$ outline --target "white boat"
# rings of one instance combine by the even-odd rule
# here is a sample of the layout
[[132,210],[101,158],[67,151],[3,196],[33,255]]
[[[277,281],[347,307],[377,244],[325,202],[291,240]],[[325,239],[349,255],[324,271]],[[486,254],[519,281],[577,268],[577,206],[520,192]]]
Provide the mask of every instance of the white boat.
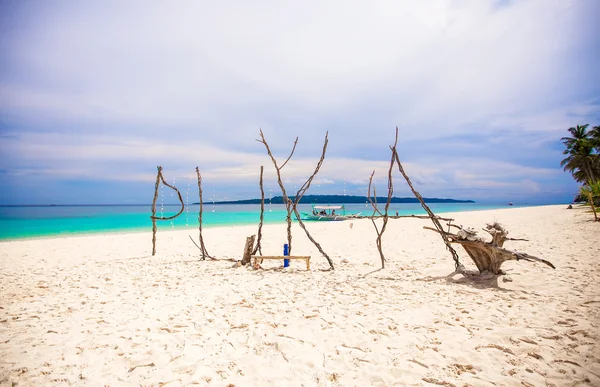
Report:
[[312,204],[312,213],[302,212],[302,220],[309,221],[342,221],[354,217],[358,216],[360,214],[346,214],[344,205],[316,205]]

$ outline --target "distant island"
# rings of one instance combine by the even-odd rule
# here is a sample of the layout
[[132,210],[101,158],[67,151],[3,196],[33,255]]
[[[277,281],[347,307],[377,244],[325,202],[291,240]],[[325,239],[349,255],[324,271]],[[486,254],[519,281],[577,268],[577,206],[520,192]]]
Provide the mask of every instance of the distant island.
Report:
[[[305,195],[300,201],[301,204],[318,204],[341,203],[348,204],[361,203],[365,203],[367,200],[365,196],[326,195]],[[472,200],[443,199],[439,198],[423,198],[426,203],[476,203]],[[246,200],[224,201],[215,201],[214,204],[260,204],[261,199],[244,199]],[[407,197],[401,198],[392,196],[391,203],[420,203],[415,197]],[[270,199],[265,198],[265,202],[278,203],[283,203],[283,199],[282,196],[275,196]],[[377,197],[377,201],[379,204],[387,202],[387,197]],[[295,196],[289,196],[293,200]],[[199,204],[197,201],[192,204]]]

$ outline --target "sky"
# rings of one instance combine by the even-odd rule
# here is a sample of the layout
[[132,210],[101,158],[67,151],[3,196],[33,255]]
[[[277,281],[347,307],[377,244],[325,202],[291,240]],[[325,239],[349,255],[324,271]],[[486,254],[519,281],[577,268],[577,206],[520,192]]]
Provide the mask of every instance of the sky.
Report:
[[[261,197],[258,182],[260,166],[264,166],[266,197],[280,194],[273,167],[263,145],[256,141],[262,129],[277,159],[285,161],[297,136],[299,140],[294,156],[281,171],[288,193],[293,194],[311,174],[319,158],[326,132],[330,138],[325,161],[308,194],[365,195],[372,170],[378,194],[385,195],[391,144],[398,126],[398,156],[422,196],[493,202],[569,203],[579,189],[569,173],[562,171],[562,137],[576,124],[600,125],[600,75],[597,69],[600,56],[600,1],[578,0],[284,1],[16,1],[0,0],[0,177],[3,181],[0,205],[29,204],[152,203],[157,165],[163,166],[166,180],[178,186],[188,202],[197,201],[196,166],[201,169],[205,199],[230,200]],[[413,196],[396,168],[394,174],[395,196]]]

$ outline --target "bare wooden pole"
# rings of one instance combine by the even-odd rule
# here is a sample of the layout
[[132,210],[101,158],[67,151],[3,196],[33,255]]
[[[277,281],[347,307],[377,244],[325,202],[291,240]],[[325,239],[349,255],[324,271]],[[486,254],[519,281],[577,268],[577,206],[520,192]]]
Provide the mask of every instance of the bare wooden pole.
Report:
[[[439,232],[446,246],[451,253],[452,256],[455,263],[455,272],[462,272],[465,270],[463,265],[460,263],[458,254],[451,245],[445,233],[443,228],[434,214],[430,209],[425,203],[422,197],[418,191],[414,187],[410,179],[406,173],[401,163],[396,149],[394,149],[393,153],[400,172],[406,181],[414,196],[418,199],[422,206],[429,216],[435,227]],[[398,128],[396,128],[396,133],[398,132]]]
[[332,260],[328,255],[323,249],[319,243],[315,240],[309,232],[304,223],[301,219],[301,215],[298,211],[297,207],[295,205],[293,209],[294,211],[296,217],[297,217],[299,225],[304,231],[309,240],[313,243],[318,250],[327,260],[331,270],[334,270],[334,264]]
[[311,186],[312,182],[319,171],[324,161],[328,144],[328,133],[327,131],[325,137],[321,155],[313,173],[312,174],[296,193],[293,204],[293,210],[298,221],[299,225],[304,231],[309,240],[315,245],[319,251],[327,260],[331,270],[334,270],[334,264],[332,260],[328,255],[322,248],[320,244],[315,240],[309,232],[305,225],[297,208],[297,206],[302,198]]
[[292,240],[291,227],[292,223],[291,214],[294,213],[301,227],[309,239],[325,257],[329,264],[331,269],[335,268],[332,260],[325,252],[320,245],[311,235],[302,221],[301,216],[297,208],[300,201],[310,187],[313,180],[320,169],[324,160],[328,143],[328,131],[326,134],[321,156],[313,173],[301,187],[296,194],[293,201],[289,198],[281,177],[281,170],[291,158],[297,146],[298,138],[296,137],[292,150],[284,163],[279,167],[277,162],[271,151],[262,131],[259,131],[261,139],[257,139],[257,141],[263,143],[272,162],[275,167],[278,183],[281,189],[283,201],[286,206],[287,216],[286,218],[289,253],[291,256],[292,248]]
[[278,186],[279,185],[282,192],[282,196],[283,202],[286,207],[287,238],[288,242],[289,253],[291,256],[292,246],[292,236],[291,231],[292,221],[291,217],[292,209],[292,200],[288,197],[287,192],[282,180],[281,175],[281,170],[287,163],[290,160],[294,153],[298,142],[298,137],[296,137],[293,147],[288,157],[284,163],[280,166],[278,166],[277,162],[271,151],[271,150],[264,136],[262,129],[260,129],[259,132],[261,139],[257,139],[256,141],[261,142],[265,147],[269,156],[275,168],[277,175]]
[[[368,200],[371,204],[373,208],[373,213],[370,219],[377,234],[376,245],[377,246],[381,261],[382,269],[385,267],[385,258],[382,251],[381,246],[381,232],[378,227],[375,219],[381,217],[385,219],[385,216],[379,211],[377,203],[376,188],[372,186],[372,182],[375,172],[374,170],[369,178],[368,195]],[[371,198],[371,187],[373,190],[374,198]],[[376,212],[380,214],[380,216],[375,216]]]
[[[368,197],[369,202],[373,208],[373,214],[369,218],[374,227],[377,234],[377,238],[375,242],[377,246],[377,250],[379,253],[379,257],[381,260],[381,268],[384,269],[385,267],[385,257],[383,253],[383,249],[381,245],[381,236],[382,236],[386,226],[388,217],[386,213],[382,214],[377,205],[377,189],[373,185],[373,177],[375,174],[374,170],[369,178],[369,182]],[[383,226],[380,231],[376,221],[374,220],[379,218],[383,218]],[[371,198],[371,187],[373,187],[373,198]],[[379,212],[380,216],[374,216]]]
[[[378,208],[376,192],[375,188],[372,183],[373,178],[375,173],[375,171],[374,170],[370,176],[367,195],[367,199],[372,206],[373,208],[373,214],[368,218],[374,218],[376,213],[380,215],[377,217],[383,217],[383,215]],[[374,192],[374,196],[372,198],[371,195],[371,191],[372,187]]]
[[152,213],[151,217],[153,226],[152,231],[153,231],[152,240],[152,256],[156,255],[156,235],[157,231],[156,218],[155,219],[156,213],[156,202],[157,200],[160,181],[160,176],[162,168],[160,165],[156,168],[158,169],[156,181],[155,186],[155,190],[152,207]]
[[202,182],[202,178],[198,167],[196,167],[197,178],[197,182],[199,190],[199,214],[198,218],[199,222],[199,240],[200,244],[199,248],[202,256],[201,259],[204,260],[207,258],[213,260],[216,258],[211,257],[208,252],[205,246],[202,234],[203,210],[203,199]]
[[328,132],[326,132],[324,143],[322,149],[322,153],[313,173],[301,187],[298,191],[294,199],[295,202],[297,205],[310,187],[315,177],[319,171],[324,161],[328,144]]
[[370,190],[374,173],[372,173],[369,182],[369,199],[374,207],[374,212],[371,220],[375,228],[377,234],[376,245],[380,256],[382,268],[383,270],[385,267],[385,257],[382,248],[382,237],[386,229],[389,218],[389,208],[393,194],[393,179],[392,172],[395,160],[394,154],[395,155],[398,138],[398,131],[396,128],[396,133],[394,145],[391,147],[391,156],[390,165],[388,171],[388,193],[384,213],[382,214],[383,222],[381,230],[378,229],[375,220],[375,213],[378,212],[381,214],[377,208],[377,197],[375,187],[373,187],[375,200],[370,200]]
[[260,180],[259,182],[261,194],[261,204],[260,221],[257,234],[257,241],[253,251],[251,255],[256,255],[258,251],[261,256],[262,254],[261,247],[262,229],[264,217],[264,209],[265,199],[263,181],[263,176],[264,166],[261,166],[260,171]]
[[[156,249],[155,247],[156,243],[156,234],[157,230],[156,223],[157,220],[170,220],[176,218],[182,214],[185,208],[181,193],[177,188],[167,183],[164,178],[162,174],[162,167],[158,165],[157,180],[155,186],[155,193],[153,201],[151,218],[153,222],[153,255],[155,255]],[[172,216],[166,217],[156,217],[156,202],[158,195],[158,188],[160,181],[166,186],[176,191],[179,200],[181,205],[179,212]]]

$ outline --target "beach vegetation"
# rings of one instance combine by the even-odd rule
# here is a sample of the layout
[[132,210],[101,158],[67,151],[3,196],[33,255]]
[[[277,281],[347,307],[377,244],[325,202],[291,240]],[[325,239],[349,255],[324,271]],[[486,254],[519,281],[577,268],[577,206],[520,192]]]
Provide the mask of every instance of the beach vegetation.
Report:
[[575,180],[581,183],[585,183],[594,182],[600,180],[600,127],[596,126],[591,130],[588,131],[589,124],[574,126],[568,129],[570,136],[562,137],[561,141],[567,147],[562,153],[567,156],[561,162],[561,166],[572,174]]
[[599,221],[597,213],[597,204],[600,200],[600,180],[595,182],[591,182],[584,185],[580,188],[580,195],[588,199],[587,201],[591,207],[594,217],[595,221]]
[[570,136],[562,137],[562,141],[566,148],[562,153],[567,156],[560,162],[565,171],[569,171],[577,182],[582,183],[580,190],[575,200],[578,201],[586,201],[591,207],[594,214],[594,220],[598,220],[596,209],[600,200],[600,126],[595,126],[590,130],[588,130],[589,124],[574,126],[568,129]]

